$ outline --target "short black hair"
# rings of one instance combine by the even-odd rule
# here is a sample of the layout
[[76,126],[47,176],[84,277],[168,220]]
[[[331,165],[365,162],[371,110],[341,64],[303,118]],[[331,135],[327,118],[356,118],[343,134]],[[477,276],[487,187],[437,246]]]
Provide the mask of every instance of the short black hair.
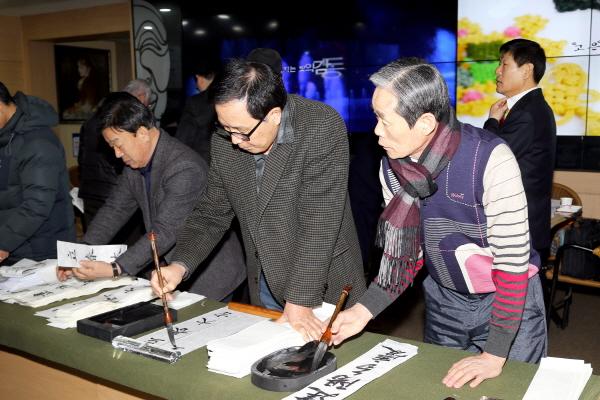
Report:
[[134,96],[126,92],[113,92],[108,95],[96,112],[96,116],[100,122],[100,130],[110,128],[135,134],[139,128],[143,126],[149,129],[156,126],[155,120],[153,114],[150,109],[143,104]]
[[7,87],[0,80],[0,101],[6,105],[15,103],[14,99],[11,95]]
[[274,72],[269,66],[263,63],[254,62],[242,59],[233,59],[226,65],[223,75],[216,83],[213,95],[215,104],[221,104],[236,100],[245,100],[248,113],[255,119],[261,119],[265,117],[271,109],[278,107],[284,109],[287,99],[287,93],[283,84],[281,77]]
[[269,66],[276,74],[281,75],[282,71],[282,60],[280,54],[276,50],[269,48],[255,48],[250,52],[246,58],[246,60],[253,62],[257,62],[265,64]]
[[514,39],[503,44],[499,50],[501,56],[507,53],[511,54],[516,63],[519,67],[527,63],[531,63],[534,69],[533,74],[533,79],[537,85],[544,75],[546,67],[546,57],[544,49],[535,41],[520,38],[518,39]]

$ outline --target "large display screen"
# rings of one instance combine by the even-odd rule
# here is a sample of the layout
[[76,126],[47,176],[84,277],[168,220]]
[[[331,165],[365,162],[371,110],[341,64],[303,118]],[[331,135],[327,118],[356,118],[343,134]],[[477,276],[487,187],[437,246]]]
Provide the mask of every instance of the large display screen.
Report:
[[547,101],[555,113],[558,136],[600,136],[600,11],[596,0],[539,0],[533,1],[511,0],[496,1],[488,0],[458,0],[457,60],[457,114],[460,120],[481,127],[487,118],[490,106],[501,97],[495,90],[495,69],[498,64],[498,50],[501,44],[514,38],[523,37],[540,43],[545,50],[547,58],[547,67],[545,75],[540,83]]
[[[343,13],[335,4],[321,3],[318,7],[296,4],[283,14],[279,6],[262,8],[260,13],[256,12],[255,4],[239,4],[230,12],[214,5],[211,10],[195,11],[189,1],[182,5],[184,64],[188,66],[201,61],[201,57],[218,57],[223,60],[234,57],[244,57],[255,47],[271,47],[282,55],[284,67],[283,76],[287,91],[330,104],[342,115],[351,133],[373,132],[375,120],[371,107],[371,97],[374,88],[368,77],[388,62],[403,56],[418,56],[436,64],[446,79],[452,98],[456,92],[455,82],[456,38],[456,3],[448,2],[433,11],[429,3],[407,4],[395,1],[357,0],[344,3]],[[193,80],[189,74],[187,89],[194,90]]]

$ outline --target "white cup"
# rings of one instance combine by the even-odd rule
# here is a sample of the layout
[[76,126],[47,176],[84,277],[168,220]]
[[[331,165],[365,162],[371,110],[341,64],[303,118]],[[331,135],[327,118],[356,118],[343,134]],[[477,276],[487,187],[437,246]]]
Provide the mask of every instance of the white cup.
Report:
[[563,206],[571,206],[573,201],[573,199],[569,197],[561,197],[560,200],[560,205]]

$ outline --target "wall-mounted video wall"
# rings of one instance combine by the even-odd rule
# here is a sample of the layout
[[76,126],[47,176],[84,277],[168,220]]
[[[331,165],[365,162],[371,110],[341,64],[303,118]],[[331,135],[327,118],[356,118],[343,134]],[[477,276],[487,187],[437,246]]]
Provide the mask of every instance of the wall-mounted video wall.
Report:
[[538,0],[534,1],[512,0],[493,1],[485,0],[458,0],[457,53],[457,114],[461,120],[481,127],[487,117],[490,105],[501,97],[495,93],[495,69],[498,64],[498,49],[501,44],[514,38],[521,37],[537,41],[545,50],[548,62],[545,76],[540,83],[546,99],[555,113],[558,136],[600,136],[600,10],[592,8],[600,4],[593,0]]
[[265,1],[259,9],[254,3],[236,1],[205,4],[172,0],[135,0],[159,9],[168,34],[171,74],[167,91],[169,99],[163,120],[165,126],[175,125],[185,97],[195,93],[194,70],[208,60],[244,57],[255,47],[272,47],[281,53],[284,66],[283,76],[288,91],[328,103],[340,112],[351,134],[370,134],[376,124],[370,105],[373,88],[368,76],[393,59],[404,56],[419,56],[435,64],[445,77],[459,120],[481,127],[487,118],[490,106],[501,96],[495,92],[495,70],[498,64],[498,50],[501,44],[514,38],[523,37],[537,41],[545,48],[548,60],[546,73],[540,84],[547,100],[554,111],[558,129],[557,169],[600,170],[600,3],[596,0],[466,0],[430,2],[399,2],[395,0],[352,0],[346,3],[343,14],[335,3],[323,3],[318,6],[300,5],[291,12],[280,8],[275,0]]

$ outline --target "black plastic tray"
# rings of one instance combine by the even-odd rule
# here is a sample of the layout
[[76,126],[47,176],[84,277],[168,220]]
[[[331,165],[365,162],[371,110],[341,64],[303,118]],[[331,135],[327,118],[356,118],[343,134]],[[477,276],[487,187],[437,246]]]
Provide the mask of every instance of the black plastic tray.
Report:
[[[104,313],[85,319],[77,321],[77,332],[106,341],[111,342],[114,337],[121,335],[129,337],[164,325],[163,312],[163,307],[149,302],[142,302]],[[177,321],[177,310],[170,309],[173,322]]]

